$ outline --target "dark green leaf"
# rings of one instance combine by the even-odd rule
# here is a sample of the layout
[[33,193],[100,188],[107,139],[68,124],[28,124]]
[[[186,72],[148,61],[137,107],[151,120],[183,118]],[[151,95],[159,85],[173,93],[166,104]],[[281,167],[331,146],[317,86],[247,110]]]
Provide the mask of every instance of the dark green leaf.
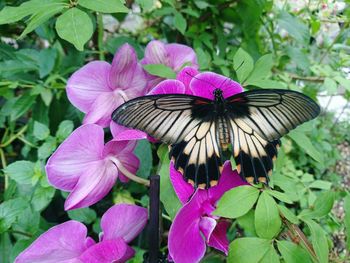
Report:
[[260,192],[257,188],[251,186],[242,186],[236,187],[226,192],[223,196],[219,201],[217,205],[217,209],[213,213],[213,214],[228,218],[236,218],[241,216],[245,214],[252,208],[256,201],[258,197]]
[[31,185],[34,174],[34,166],[35,164],[29,161],[23,161],[17,161],[7,166],[4,171],[11,179],[16,181],[19,184],[26,184]]
[[91,37],[93,33],[93,25],[91,19],[88,14],[84,12],[77,8],[72,8],[67,11],[58,17],[56,21],[56,29],[58,34],[61,38],[66,40],[74,45],[78,50],[83,51],[84,45]]
[[307,252],[301,247],[289,241],[277,241],[278,250],[279,250],[282,255],[282,256],[286,263],[312,263],[312,262]]
[[271,240],[264,239],[258,238],[237,238],[230,244],[229,248],[228,263],[246,263],[259,262],[264,256],[271,246]]
[[35,211],[42,211],[51,201],[55,193],[55,188],[54,188],[50,186],[46,187],[42,187],[41,185],[38,185],[35,190],[34,193],[33,197],[31,201],[33,207]]
[[246,51],[241,48],[239,48],[234,57],[233,64],[235,72],[236,70],[237,77],[239,82],[242,83],[245,81],[252,71],[254,67],[254,63],[253,59]]
[[176,11],[174,18],[174,25],[176,29],[177,29],[183,34],[185,33],[187,26],[187,24],[186,20],[181,13],[177,12]]
[[264,191],[260,196],[258,200],[255,212],[255,227],[257,235],[262,238],[271,239],[279,233],[281,226],[281,220],[277,206],[277,205],[273,198],[269,194]]
[[86,207],[87,208],[82,208],[78,209],[70,210],[67,212],[70,219],[79,221],[80,222],[87,224],[91,224],[92,223],[96,220],[97,216],[95,211],[93,209]]
[[347,194],[345,198],[344,199],[344,207],[345,213],[344,222],[346,233],[347,249],[350,250],[350,194]]
[[135,149],[134,152],[139,159],[140,160],[140,164],[139,168],[137,172],[137,175],[142,177],[147,178],[151,175],[152,163],[153,162],[151,145],[148,140],[139,140]]
[[52,48],[46,48],[48,49],[41,50],[39,54],[39,62],[38,60],[39,68],[39,72],[40,78],[42,78],[46,76],[53,70],[55,63],[55,62],[57,55],[57,50]]
[[90,9],[94,11],[105,13],[126,13],[130,10],[128,8],[124,6],[123,1],[117,0],[107,0],[109,1],[101,0],[93,0],[95,1],[87,0],[78,0],[78,4],[86,8]]
[[7,253],[12,250],[12,243],[10,238],[9,233],[5,232],[7,233],[0,234],[0,262],[5,263],[11,263],[14,261],[10,261],[10,253]]
[[12,108],[11,117],[10,117],[12,122],[13,121],[20,117],[28,111],[34,103],[36,98],[36,96],[30,96],[29,93],[23,93],[22,96],[19,97],[14,104]]
[[17,218],[21,213],[28,205],[28,204],[24,199],[20,198],[16,198],[11,200],[5,201],[1,204],[0,205],[0,233],[4,232],[11,227],[11,225],[15,222]]
[[171,68],[166,66],[167,65],[159,64],[146,64],[148,65],[143,65],[144,68],[149,74],[157,76],[164,78],[170,79],[174,79],[176,78],[176,74]]

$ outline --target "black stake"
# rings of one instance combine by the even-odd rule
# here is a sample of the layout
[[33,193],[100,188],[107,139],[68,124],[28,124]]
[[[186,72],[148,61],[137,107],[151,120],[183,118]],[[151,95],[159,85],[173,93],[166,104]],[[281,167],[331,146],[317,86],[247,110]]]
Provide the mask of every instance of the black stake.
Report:
[[151,175],[150,178],[150,192],[149,190],[150,201],[149,234],[149,263],[157,263],[159,259],[159,237],[160,233],[159,222],[160,195],[160,175]]

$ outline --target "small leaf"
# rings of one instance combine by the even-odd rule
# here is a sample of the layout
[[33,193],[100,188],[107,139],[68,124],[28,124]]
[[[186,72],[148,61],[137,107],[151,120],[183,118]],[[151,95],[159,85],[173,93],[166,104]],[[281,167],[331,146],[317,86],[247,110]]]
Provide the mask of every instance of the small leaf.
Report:
[[54,188],[50,186],[46,187],[42,187],[41,185],[37,185],[36,189],[35,189],[33,197],[31,201],[33,208],[36,211],[41,211],[47,207],[47,206],[51,201],[55,193],[55,188]]
[[10,116],[11,121],[13,121],[20,117],[28,111],[34,103],[36,98],[36,96],[30,96],[28,92],[27,92],[25,93],[24,93],[17,99],[12,108],[11,117]]
[[307,224],[309,228],[311,233],[312,243],[314,250],[320,263],[328,263],[328,258],[329,250],[328,241],[326,235],[326,234],[319,224],[318,226],[318,224],[314,221],[309,219],[303,219],[303,221]]
[[72,121],[68,120],[63,120],[59,125],[58,129],[56,133],[56,137],[58,140],[60,142],[67,138],[70,135],[74,128],[74,125]]
[[275,190],[270,189],[266,189],[265,192],[266,192],[270,195],[278,199],[279,200],[288,204],[292,204],[293,202],[286,194]]
[[93,33],[93,24],[88,14],[84,12],[77,8],[72,8],[67,11],[58,17],[56,21],[56,29],[58,34],[61,38],[66,40],[74,45],[78,50],[83,51],[84,45],[91,37]]
[[255,226],[258,236],[262,238],[271,239],[279,233],[281,226],[281,221],[277,205],[273,198],[264,191],[260,196],[256,207],[255,214]]
[[95,221],[97,217],[96,213],[93,209],[86,207],[87,208],[82,208],[78,209],[70,210],[67,212],[70,219],[79,221],[86,224],[90,224],[94,222]]
[[254,66],[254,68],[252,72],[246,81],[245,84],[248,85],[252,82],[268,78],[271,74],[271,71],[273,64],[272,54],[266,54],[258,59]]
[[310,263],[312,262],[309,255],[308,254],[303,248],[289,241],[277,241],[278,250],[279,250],[282,256],[286,263]]
[[23,160],[21,161],[17,161],[7,166],[4,170],[4,172],[8,175],[10,179],[14,180],[19,184],[26,184],[30,185],[32,182],[32,178],[34,175],[34,168],[35,164],[29,161],[25,161]]
[[34,122],[33,135],[39,140],[44,140],[49,136],[50,132],[49,128],[45,125],[39,122],[35,121]]
[[40,78],[42,78],[46,76],[53,70],[55,63],[55,62],[57,55],[57,50],[52,48],[46,48],[48,49],[44,49],[39,52],[39,58],[38,62],[39,66],[39,70]]
[[348,195],[344,198],[344,206],[345,214],[344,221],[345,229],[346,233],[347,249],[350,250],[350,194],[346,194]]
[[187,27],[187,23],[186,20],[181,13],[177,12],[176,11],[174,18],[174,25],[176,29],[177,29],[184,35],[185,32]]
[[57,144],[56,138],[49,136],[46,140],[38,149],[38,158],[42,160],[43,160],[50,156],[53,151],[55,151]]
[[128,8],[124,6],[123,1],[117,0],[107,0],[109,1],[103,0],[92,0],[94,1],[88,0],[79,0],[78,3],[81,6],[94,11],[105,13],[125,13],[130,12]]
[[161,64],[146,64],[148,65],[143,65],[143,67],[149,74],[157,76],[163,78],[171,79],[175,79],[176,77],[176,73],[169,67],[165,65]]
[[240,47],[234,56],[233,61],[234,70],[236,71],[237,77],[239,82],[242,83],[245,81],[252,71],[254,67],[254,63],[253,59],[246,51],[241,48]]
[[308,210],[305,210],[300,213],[300,217],[305,218],[316,218],[318,219],[322,217],[327,215],[331,210],[333,206],[335,197],[334,192],[330,191],[325,191],[327,192],[322,192],[317,198],[312,209]]
[[20,198],[16,198],[11,200],[5,201],[0,204],[0,233],[4,232],[11,227],[11,225],[15,222],[17,218],[28,205],[28,204],[24,199]]
[[217,205],[217,209],[213,213],[213,214],[224,217],[229,218],[236,218],[241,216],[245,214],[252,208],[256,201],[258,197],[260,192],[257,188],[251,186],[245,185],[247,186],[242,186],[236,187],[226,192],[219,201]]
[[264,256],[271,246],[271,240],[249,237],[241,238],[236,239],[230,244],[229,248],[228,263],[246,263],[259,262]]

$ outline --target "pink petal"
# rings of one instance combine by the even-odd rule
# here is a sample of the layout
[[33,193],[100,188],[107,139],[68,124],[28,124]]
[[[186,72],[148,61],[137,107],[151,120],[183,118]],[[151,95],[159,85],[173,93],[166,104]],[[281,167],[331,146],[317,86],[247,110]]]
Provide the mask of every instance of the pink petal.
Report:
[[204,236],[206,240],[206,242],[209,242],[210,237],[216,226],[217,225],[216,220],[210,217],[205,216],[201,218],[200,223],[200,229]]
[[226,234],[228,229],[231,224],[231,223],[226,220],[220,220],[217,224],[209,239],[208,245],[224,252],[227,256],[228,252],[229,241]]
[[46,172],[48,177],[48,181],[56,188],[66,191],[72,190],[78,182],[80,176],[84,175],[88,166],[97,162],[101,159],[104,145],[104,131],[100,126],[93,124],[87,124],[76,129],[57,149],[49,159],[46,166]]
[[190,84],[190,88],[194,95],[214,100],[213,91],[216,89],[220,88],[223,92],[224,97],[226,98],[236,94],[242,92],[243,90],[242,86],[238,83],[224,76],[211,72],[205,72],[197,75],[196,74],[196,78],[193,78]]
[[87,249],[86,242],[87,244],[87,228],[79,222],[73,220],[58,225],[51,228],[46,232],[41,235],[24,251],[15,259],[15,263],[31,263],[35,262],[40,263],[77,263],[81,261],[77,258]]
[[71,193],[67,198],[65,202],[65,210],[80,208],[89,206],[97,202],[107,195],[115,183],[118,175],[118,170],[112,162],[108,160],[102,160],[86,167],[84,174],[80,177],[78,182]]
[[80,260],[85,263],[101,263],[122,262],[126,262],[128,259],[132,258],[135,252],[132,248],[130,248],[122,238],[112,240],[106,240],[99,243],[93,246],[88,249],[80,256]]
[[200,232],[201,208],[201,203],[204,201],[199,198],[198,192],[196,192],[190,202],[186,204],[180,209],[173,222],[170,228],[169,235],[168,243],[169,253],[172,259],[177,263],[192,263],[199,262],[204,255],[206,250],[206,245],[204,240]]
[[165,46],[167,54],[168,54],[169,60],[170,65],[169,66],[177,72],[184,66],[191,66],[196,69],[198,69],[198,64],[196,55],[193,49],[185,45],[177,44],[169,44]]
[[195,68],[191,67],[184,67],[177,75],[177,80],[181,81],[185,86],[186,88],[186,94],[192,94],[192,92],[189,87],[190,87],[190,83],[193,78],[199,73]]
[[249,184],[242,180],[236,170],[232,171],[231,161],[227,161],[224,163],[224,167],[220,178],[217,186],[212,187],[208,189],[208,193],[213,204],[215,204],[221,197],[225,192],[232,188],[242,185],[249,185]]
[[101,227],[103,231],[103,240],[111,240],[119,238],[123,238],[124,241],[128,243],[134,239],[144,228],[147,222],[148,214],[147,209],[135,205],[125,204],[118,204],[120,205],[115,205],[106,211],[101,220]]
[[145,50],[144,59],[140,62],[143,64],[163,64],[169,66],[168,64],[169,62],[167,56],[168,58],[167,50],[166,52],[165,44],[160,41],[154,40],[150,42],[149,42]]
[[116,53],[113,60],[111,69],[109,77],[109,81],[110,85],[115,89],[121,89],[128,93],[128,99],[126,100],[142,95],[145,91],[146,85],[146,81],[145,74],[142,68],[138,63],[136,54],[133,48],[128,44],[124,44]]
[[110,92],[111,90],[108,83],[108,78],[111,65],[106,62],[102,61],[94,61],[89,63],[74,73],[68,80],[66,89],[68,98],[73,105],[81,111],[85,113],[88,111],[95,100],[100,94],[106,92]]
[[110,124],[111,120],[111,116],[114,110],[120,105],[124,102],[123,98],[117,94],[112,92],[106,92],[99,95],[91,106],[90,110],[86,114],[83,122],[84,124],[93,123],[97,124],[103,127],[107,127]]
[[113,121],[110,124],[111,133],[112,133],[114,140],[134,140],[145,139],[147,138],[147,134],[145,132],[138,130],[132,129],[119,125]]
[[173,162],[171,160],[170,167],[170,179],[172,183],[174,189],[178,197],[182,204],[184,204],[188,202],[190,198],[193,194],[195,190],[191,184],[187,183],[184,179],[183,175],[175,169]]
[[151,90],[148,94],[148,95],[165,94],[184,94],[185,92],[185,87],[183,83],[177,80],[164,80]]

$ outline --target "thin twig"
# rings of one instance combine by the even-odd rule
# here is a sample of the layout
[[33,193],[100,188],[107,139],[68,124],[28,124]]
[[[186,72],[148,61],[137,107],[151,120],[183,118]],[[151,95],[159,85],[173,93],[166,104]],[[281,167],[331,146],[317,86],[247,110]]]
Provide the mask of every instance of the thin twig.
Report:
[[16,139],[19,137],[27,130],[28,126],[29,125],[24,125],[26,126],[23,126],[21,130],[10,138],[7,142],[5,142],[2,144],[0,144],[0,147],[3,148],[9,145]]

